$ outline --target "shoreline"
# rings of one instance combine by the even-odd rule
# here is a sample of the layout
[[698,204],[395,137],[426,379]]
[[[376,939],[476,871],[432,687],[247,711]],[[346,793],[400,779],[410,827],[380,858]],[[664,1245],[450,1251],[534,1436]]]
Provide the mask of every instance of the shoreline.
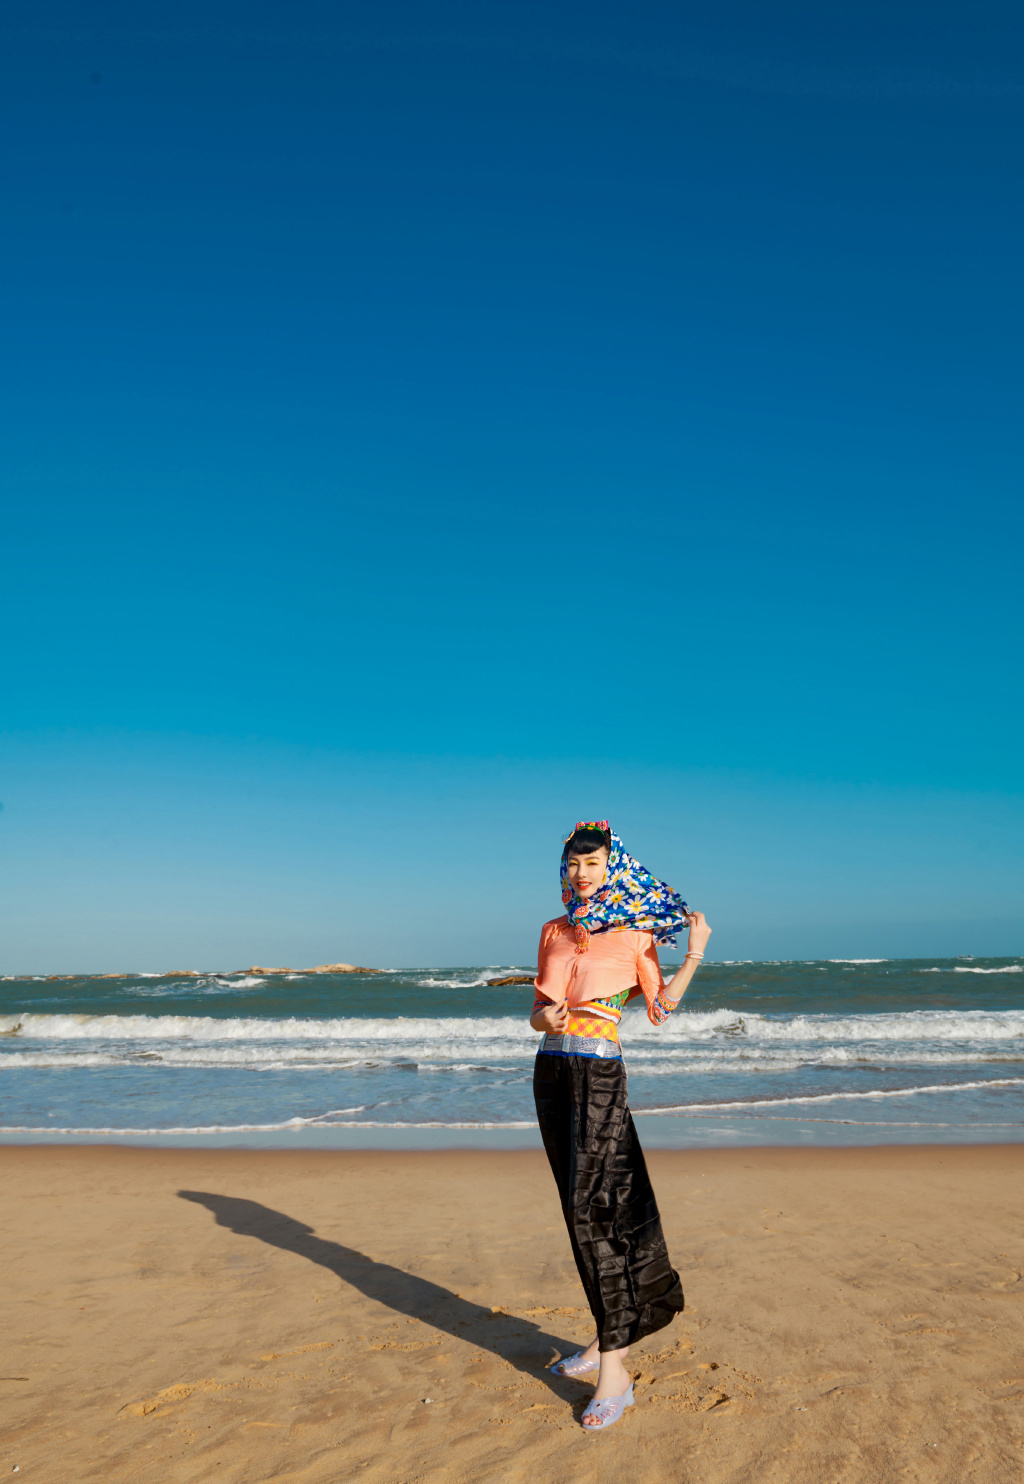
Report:
[[587,1338],[589,1320],[545,1158],[539,1151],[233,1150],[42,1144],[0,1146],[5,1201],[0,1218],[11,1260],[3,1296],[3,1377],[6,1423],[0,1463],[29,1478],[167,1484],[364,1479],[372,1483],[634,1479],[722,1484],[775,1476],[789,1484],[872,1484],[891,1479],[1011,1484],[1024,1460],[1024,1144],[648,1151],[671,1254],[688,1294],[685,1315],[630,1353],[638,1405],[597,1445],[576,1423],[590,1387],[551,1377],[545,1366]]
[[[542,1144],[537,1123],[516,1122],[505,1125],[439,1124],[329,1124],[290,1128],[274,1127],[143,1130],[0,1129],[0,1148],[110,1148],[193,1151],[310,1152],[472,1153],[487,1150],[511,1152],[540,1151]],[[907,1120],[860,1121],[838,1118],[747,1115],[730,1110],[729,1117],[687,1116],[632,1112],[644,1150],[671,1152],[705,1151],[834,1150],[947,1147],[951,1148],[1024,1147],[1021,1123],[963,1125]]]

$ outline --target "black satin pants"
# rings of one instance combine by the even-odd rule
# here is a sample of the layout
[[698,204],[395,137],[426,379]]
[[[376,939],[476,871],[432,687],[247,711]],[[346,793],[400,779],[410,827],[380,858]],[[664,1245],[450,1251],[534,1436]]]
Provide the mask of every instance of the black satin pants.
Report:
[[601,1352],[620,1349],[667,1326],[685,1306],[680,1278],[671,1265],[644,1157],[627,1103],[626,1075],[622,1060],[539,1053],[535,1063],[534,1094],[543,1141],[554,1174],[574,1256],[596,1325]]

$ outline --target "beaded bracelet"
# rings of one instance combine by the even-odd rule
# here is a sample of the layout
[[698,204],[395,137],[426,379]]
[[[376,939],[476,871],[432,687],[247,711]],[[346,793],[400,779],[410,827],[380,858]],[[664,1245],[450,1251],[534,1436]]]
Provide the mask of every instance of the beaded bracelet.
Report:
[[705,954],[701,953],[697,953],[687,952],[685,957],[689,959],[702,960]]

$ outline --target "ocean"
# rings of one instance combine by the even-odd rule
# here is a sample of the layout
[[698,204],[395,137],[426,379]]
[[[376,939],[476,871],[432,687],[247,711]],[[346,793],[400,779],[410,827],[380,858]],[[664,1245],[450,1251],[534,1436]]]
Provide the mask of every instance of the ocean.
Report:
[[[537,1038],[528,1026],[531,986],[490,987],[486,980],[531,972],[528,967],[495,965],[478,968],[393,969],[354,974],[183,973],[0,979],[0,1140],[282,1147],[539,1146],[530,1091]],[[620,1028],[633,1112],[645,1145],[666,1147],[1017,1141],[1024,1137],[1024,959],[953,959],[705,963],[672,1019],[652,1027],[641,1009],[627,1009]]]

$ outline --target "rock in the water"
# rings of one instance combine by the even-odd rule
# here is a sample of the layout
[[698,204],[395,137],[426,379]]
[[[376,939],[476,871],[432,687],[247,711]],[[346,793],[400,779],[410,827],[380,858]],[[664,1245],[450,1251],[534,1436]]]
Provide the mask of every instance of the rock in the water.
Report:
[[342,963],[317,966],[305,969],[295,969],[284,967],[270,967],[252,966],[244,972],[266,976],[276,975],[301,974],[350,973],[362,974],[380,972],[374,969]]
[[317,966],[306,972],[317,973],[375,973],[380,971],[371,968],[356,966],[344,963],[336,963]]

